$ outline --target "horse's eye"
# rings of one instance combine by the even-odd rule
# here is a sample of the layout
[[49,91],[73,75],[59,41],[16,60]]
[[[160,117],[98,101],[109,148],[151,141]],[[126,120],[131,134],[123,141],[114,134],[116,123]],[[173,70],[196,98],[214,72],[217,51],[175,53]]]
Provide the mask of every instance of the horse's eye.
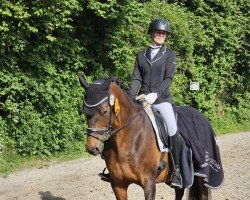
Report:
[[107,110],[103,110],[101,113],[102,116],[106,115],[108,112]]
[[109,111],[105,109],[101,109],[100,108],[99,113],[101,116],[105,116],[108,112]]

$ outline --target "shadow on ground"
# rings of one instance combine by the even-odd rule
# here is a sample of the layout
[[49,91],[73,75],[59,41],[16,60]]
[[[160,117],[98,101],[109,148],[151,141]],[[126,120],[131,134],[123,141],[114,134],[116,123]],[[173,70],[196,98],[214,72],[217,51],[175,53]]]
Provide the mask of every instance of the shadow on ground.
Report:
[[50,193],[52,192],[48,191],[44,192],[40,191],[39,194],[41,196],[41,200],[67,200],[65,198],[53,196],[54,195]]

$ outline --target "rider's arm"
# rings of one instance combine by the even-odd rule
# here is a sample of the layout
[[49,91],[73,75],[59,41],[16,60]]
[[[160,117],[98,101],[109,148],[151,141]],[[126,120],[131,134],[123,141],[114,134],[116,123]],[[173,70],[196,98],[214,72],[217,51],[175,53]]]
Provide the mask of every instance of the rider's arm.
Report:
[[138,55],[135,62],[135,65],[134,70],[132,76],[132,80],[130,88],[131,96],[134,99],[136,97],[139,91],[141,85],[142,79],[140,69],[139,70]]
[[157,95],[161,96],[161,92],[162,94],[170,85],[172,83],[175,71],[176,59],[176,55],[174,51],[171,51],[171,52],[167,59],[166,64],[166,69],[164,79],[160,86],[158,93],[160,93]]

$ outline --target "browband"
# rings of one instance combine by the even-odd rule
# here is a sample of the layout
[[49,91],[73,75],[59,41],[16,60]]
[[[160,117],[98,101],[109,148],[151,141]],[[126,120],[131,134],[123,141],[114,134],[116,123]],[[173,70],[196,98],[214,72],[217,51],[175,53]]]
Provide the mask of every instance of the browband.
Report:
[[84,104],[88,107],[95,107],[99,105],[105,101],[108,97],[106,97],[99,102],[95,104],[91,105],[87,104],[85,101],[84,99]]

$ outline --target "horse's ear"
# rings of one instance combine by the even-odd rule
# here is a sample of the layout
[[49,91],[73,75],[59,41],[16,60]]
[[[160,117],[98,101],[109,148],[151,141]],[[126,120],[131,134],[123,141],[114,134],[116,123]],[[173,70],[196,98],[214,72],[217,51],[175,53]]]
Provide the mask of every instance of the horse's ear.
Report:
[[86,90],[89,86],[88,82],[80,75],[80,72],[78,73],[79,81],[82,87]]
[[108,80],[104,80],[106,81],[102,84],[101,89],[107,91],[109,88],[109,84],[110,86],[111,80],[110,79],[106,79]]

